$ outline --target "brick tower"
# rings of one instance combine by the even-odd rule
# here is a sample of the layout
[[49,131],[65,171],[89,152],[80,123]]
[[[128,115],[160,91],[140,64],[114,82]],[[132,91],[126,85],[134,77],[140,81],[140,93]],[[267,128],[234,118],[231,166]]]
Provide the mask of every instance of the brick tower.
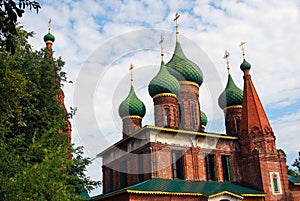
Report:
[[144,103],[137,97],[133,86],[133,75],[132,73],[133,67],[132,63],[130,67],[131,79],[130,77],[131,84],[130,91],[128,95],[124,101],[120,104],[119,109],[119,114],[122,119],[123,125],[123,138],[125,138],[129,136],[133,133],[140,129],[142,125],[142,118],[144,117],[146,110]]
[[244,74],[244,82],[243,101],[242,112],[240,142],[241,150],[240,167],[242,175],[242,182],[265,192],[266,192],[265,199],[269,201],[286,200],[292,200],[289,198],[288,181],[285,155],[282,150],[276,150],[275,137],[267,117],[251,79],[250,71],[251,65],[244,59],[244,42],[241,43],[243,54],[243,61],[240,67]]
[[239,136],[240,130],[240,124],[242,113],[242,107],[243,91],[239,88],[238,88],[234,82],[230,73],[230,69],[228,57],[229,57],[229,52],[225,50],[225,54],[224,59],[226,59],[228,74],[228,79],[227,84],[225,89],[220,95],[218,101],[220,108],[224,111],[226,131],[227,135],[235,136]]
[[[50,32],[50,22],[52,21],[49,21],[48,29],[48,33],[45,35],[43,39],[46,44],[47,54],[48,54],[50,59],[53,60],[53,49],[52,49],[54,41],[55,41],[55,37]],[[72,130],[70,121],[67,118],[65,121],[67,125],[66,126],[63,130],[58,132],[64,132],[67,134],[68,142],[70,145],[71,143],[71,132]],[[61,88],[59,94],[56,95],[56,98],[61,106],[62,106],[65,113],[67,113],[67,111],[65,107],[64,101],[64,97],[65,97],[64,93],[62,89]],[[60,80],[57,81],[60,83]]]
[[177,12],[174,20],[176,23],[176,41],[175,50],[172,57],[168,63],[166,64],[167,68],[172,75],[177,78],[180,84],[180,92],[178,96],[178,102],[179,104],[181,117],[180,122],[180,129],[188,130],[193,131],[203,131],[201,125],[200,111],[199,94],[199,88],[203,82],[203,74],[199,67],[193,62],[188,59],[185,55],[181,47],[179,40],[178,21],[179,16]]
[[153,99],[154,104],[154,108],[155,126],[173,128],[179,128],[180,123],[179,112],[179,107],[177,97],[180,91],[180,85],[177,79],[169,73],[164,63],[164,56],[162,44],[163,40],[162,36],[160,41],[161,47],[161,64],[160,69],[157,75],[153,78],[149,84],[148,89],[150,95]]

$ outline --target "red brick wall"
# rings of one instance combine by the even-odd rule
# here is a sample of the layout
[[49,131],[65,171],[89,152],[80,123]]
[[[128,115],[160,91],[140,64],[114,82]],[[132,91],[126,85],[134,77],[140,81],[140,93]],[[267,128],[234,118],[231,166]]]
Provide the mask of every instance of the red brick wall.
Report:
[[290,183],[289,188],[290,190],[290,194],[291,200],[295,201],[299,201],[300,199],[300,186],[296,186]]
[[215,160],[216,168],[216,173],[217,181],[224,181],[223,177],[223,173],[222,164],[221,156],[220,154],[216,154]]
[[[179,126],[179,116],[178,103],[177,98],[169,96],[161,96],[163,97],[158,97],[154,99],[153,98],[154,104],[154,112],[155,122],[155,126],[162,127],[178,128]],[[167,109],[169,110],[169,125],[166,125],[165,118],[165,114],[164,110]]]
[[[201,128],[200,115],[199,90],[198,86],[187,84],[180,84],[181,88],[180,93],[178,97],[178,102],[180,106],[181,114],[181,118],[180,129],[187,130],[196,131],[200,131],[203,129]],[[192,119],[191,112],[191,106],[193,103],[195,110],[195,119]],[[193,121],[195,122],[194,126],[192,122]]]
[[123,121],[123,138],[125,138],[135,132],[141,128],[141,125],[142,119],[136,118],[125,118],[121,121]]
[[239,165],[242,175],[242,183],[244,183],[256,188],[260,190],[263,190],[261,178],[260,167],[259,162],[258,155],[252,155],[254,156],[250,156],[242,158],[239,159]]
[[[122,195],[118,195],[106,198],[105,199],[101,199],[101,200],[102,201],[130,201],[131,199],[130,200],[130,195],[128,194],[120,194]],[[97,201],[100,200],[100,199],[96,199],[93,201]]]
[[224,109],[225,121],[226,133],[229,135],[235,136],[239,136],[240,130],[240,122],[242,114],[242,108],[230,108],[225,110]]
[[199,180],[202,181],[206,181],[207,176],[206,175],[206,168],[205,157],[205,153],[201,152],[200,151],[199,160]]
[[172,166],[171,151],[168,145],[158,144],[157,144],[154,149],[152,153],[153,155],[154,163],[152,163],[155,167],[153,168],[155,172],[153,172],[152,177],[153,178],[159,178],[168,179],[172,179],[173,175],[172,174]]
[[109,171],[107,167],[106,166],[102,166],[103,180],[102,184],[103,186],[103,193],[105,193],[109,192]]
[[136,154],[131,154],[130,157],[127,158],[127,170],[128,174],[127,175],[127,182],[128,186],[135,184],[139,182],[138,177],[138,173],[139,169],[138,164],[139,166],[138,155]]
[[[263,187],[265,192],[267,193],[266,198],[266,199],[271,201],[284,200],[289,196],[288,182],[286,166],[282,166],[279,161],[278,157],[274,156],[274,157],[269,156],[271,157],[261,157],[260,160],[260,166],[262,174]],[[270,183],[272,182],[270,178],[270,172],[278,172],[280,176],[280,180],[282,192],[282,194],[278,194],[274,195],[272,192],[272,189]]]
[[185,175],[185,179],[190,180],[200,180],[200,176],[199,175],[200,171],[199,167],[201,166],[200,159],[200,152],[199,148],[193,147],[189,148],[188,148],[184,155],[184,165],[185,165],[184,169]]

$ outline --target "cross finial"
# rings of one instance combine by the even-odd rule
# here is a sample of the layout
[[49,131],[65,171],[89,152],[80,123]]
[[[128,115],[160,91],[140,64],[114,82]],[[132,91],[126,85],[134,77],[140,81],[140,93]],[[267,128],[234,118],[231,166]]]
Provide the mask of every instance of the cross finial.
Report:
[[133,83],[133,70],[134,66],[131,62],[129,70],[130,72],[130,80],[132,86]]
[[244,48],[245,42],[242,41],[240,44],[240,46],[242,49],[242,54],[244,60],[245,58],[245,49]]
[[230,74],[230,70],[229,61],[228,57],[229,59],[230,53],[226,50],[225,49],[225,54],[223,58],[226,59],[227,68],[228,72],[228,74]]
[[161,53],[162,61],[164,61],[164,56],[163,49],[163,45],[164,37],[161,35],[159,43],[161,47]]
[[48,33],[50,33],[51,25],[51,19],[50,17],[48,24]]
[[180,40],[178,38],[179,31],[178,30],[178,18],[181,16],[177,13],[176,12],[174,20],[176,23],[176,41]]

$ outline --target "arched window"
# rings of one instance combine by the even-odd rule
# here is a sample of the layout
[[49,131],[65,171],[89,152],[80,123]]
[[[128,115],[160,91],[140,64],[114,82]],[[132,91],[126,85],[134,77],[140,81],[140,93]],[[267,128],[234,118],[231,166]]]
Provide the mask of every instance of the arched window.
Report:
[[169,114],[170,116],[169,109],[168,108],[164,108],[164,114],[165,126],[168,127],[170,126],[170,117]]
[[278,172],[270,172],[270,180],[273,194],[282,194],[281,186],[280,181],[280,177]]
[[206,164],[206,170],[207,180],[210,181],[215,181],[217,180],[216,176],[215,163],[215,155],[213,154],[209,154],[205,156]]
[[109,170],[109,191],[113,191],[113,171],[110,167]]
[[120,187],[123,188],[127,186],[127,165],[126,161],[122,161],[120,164],[120,173],[119,171],[120,175]]
[[278,178],[277,174],[273,173],[275,174],[272,175],[273,179],[274,192],[277,193],[279,192],[278,182]]
[[197,123],[197,118],[196,114],[195,103],[191,103],[190,105],[191,115],[191,125],[194,130],[198,130],[196,129]]
[[221,157],[222,161],[223,177],[224,181],[230,181],[230,176],[231,178],[230,171],[230,165],[229,156],[227,155],[222,155]]
[[184,168],[183,153],[180,151],[172,151],[172,166],[173,178],[178,179],[184,179]]

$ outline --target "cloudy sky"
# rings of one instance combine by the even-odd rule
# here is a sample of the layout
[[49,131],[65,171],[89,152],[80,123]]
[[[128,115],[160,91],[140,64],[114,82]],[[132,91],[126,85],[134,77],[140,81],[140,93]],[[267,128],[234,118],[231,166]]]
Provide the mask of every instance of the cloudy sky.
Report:
[[[76,115],[72,121],[73,133],[72,139],[75,144],[84,146],[86,156],[93,158],[101,151],[121,138],[121,121],[117,112],[119,104],[127,96],[130,84],[129,79],[129,70],[130,63],[134,63],[134,85],[138,95],[147,106],[147,112],[142,125],[153,124],[153,105],[152,100],[147,91],[147,84],[159,70],[160,58],[160,52],[159,41],[160,35],[164,36],[165,61],[169,61],[175,44],[175,24],[173,20],[176,12],[180,14],[179,22],[180,42],[187,57],[199,65],[204,74],[204,82],[200,89],[201,109],[207,114],[209,121],[206,131],[224,133],[224,122],[223,111],[217,106],[217,98],[226,85],[227,77],[226,63],[223,56],[226,49],[231,53],[229,58],[232,76],[239,87],[243,87],[242,71],[238,68],[242,60],[240,42],[245,41],[246,59],[252,64],[251,73],[254,84],[263,104],[277,138],[277,147],[283,149],[288,155],[288,165],[295,159],[300,148],[300,76],[299,69],[300,59],[299,55],[300,41],[300,4],[298,0],[275,1],[255,0],[248,1],[220,0],[183,1],[171,0],[125,1],[110,0],[106,1],[88,0],[58,0],[54,1],[46,0],[40,2],[42,8],[38,14],[27,11],[21,22],[26,30],[35,32],[35,37],[29,41],[36,50],[44,47],[43,37],[47,32],[48,22],[51,17],[51,32],[56,38],[54,45],[55,57],[61,56],[66,63],[65,70],[71,83],[65,83],[66,107],[78,107]],[[101,159],[95,159],[87,172],[93,179],[101,180]],[[102,191],[98,189],[90,194],[94,195]]]

